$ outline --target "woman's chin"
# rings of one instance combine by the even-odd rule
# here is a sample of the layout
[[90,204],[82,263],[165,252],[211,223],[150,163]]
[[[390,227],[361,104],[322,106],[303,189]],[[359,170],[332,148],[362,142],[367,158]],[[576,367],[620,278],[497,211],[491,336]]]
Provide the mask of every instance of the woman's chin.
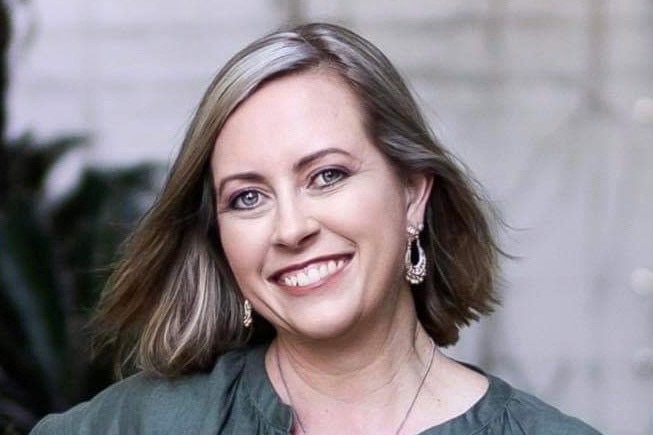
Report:
[[[342,310],[337,312],[326,310],[314,315],[307,313],[301,316],[294,316],[290,323],[290,327],[287,335],[293,339],[305,341],[322,341],[337,340],[345,337],[353,332],[356,328],[359,318],[353,313],[344,313]],[[284,332],[279,331],[281,335]]]

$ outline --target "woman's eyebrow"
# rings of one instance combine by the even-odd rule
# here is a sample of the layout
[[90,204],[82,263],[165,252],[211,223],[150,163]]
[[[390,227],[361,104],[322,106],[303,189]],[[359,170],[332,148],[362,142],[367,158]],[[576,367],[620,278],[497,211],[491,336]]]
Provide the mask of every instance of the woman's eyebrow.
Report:
[[299,172],[305,167],[309,165],[313,162],[327,155],[335,153],[344,155],[348,157],[353,157],[352,154],[340,148],[333,147],[329,147],[315,152],[303,157],[297,162],[293,166],[294,172]]
[[[330,147],[315,152],[303,157],[293,165],[293,171],[296,173],[301,171],[301,170],[315,161],[330,154],[341,154],[349,157],[353,157],[352,154],[340,148]],[[229,182],[236,180],[256,182],[264,182],[266,177],[256,172],[243,172],[241,173],[236,173],[225,177],[219,182],[216,190],[218,195],[221,193],[225,185]]]
[[255,172],[245,172],[233,174],[223,178],[219,183],[217,187],[217,194],[220,195],[226,183],[236,180],[259,182],[259,183],[264,181],[264,177],[260,174]]

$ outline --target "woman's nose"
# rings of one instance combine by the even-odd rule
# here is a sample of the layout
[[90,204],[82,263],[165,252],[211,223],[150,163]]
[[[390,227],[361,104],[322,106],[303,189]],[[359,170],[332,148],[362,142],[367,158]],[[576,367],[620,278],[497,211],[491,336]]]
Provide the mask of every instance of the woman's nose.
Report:
[[320,224],[304,205],[303,207],[299,198],[295,197],[291,198],[287,198],[277,203],[275,227],[272,236],[272,241],[277,245],[292,248],[297,248],[301,247],[307,243],[319,232]]

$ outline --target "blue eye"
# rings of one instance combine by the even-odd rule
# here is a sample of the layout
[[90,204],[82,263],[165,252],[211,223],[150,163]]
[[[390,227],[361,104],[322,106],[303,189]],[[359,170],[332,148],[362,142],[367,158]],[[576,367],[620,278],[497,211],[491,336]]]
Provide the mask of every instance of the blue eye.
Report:
[[240,209],[249,209],[253,208],[257,206],[261,199],[261,194],[254,190],[246,190],[236,195],[230,202],[230,207],[237,210]]
[[346,172],[340,169],[334,168],[329,168],[319,172],[314,176],[312,181],[319,187],[327,187],[333,185],[347,176]]

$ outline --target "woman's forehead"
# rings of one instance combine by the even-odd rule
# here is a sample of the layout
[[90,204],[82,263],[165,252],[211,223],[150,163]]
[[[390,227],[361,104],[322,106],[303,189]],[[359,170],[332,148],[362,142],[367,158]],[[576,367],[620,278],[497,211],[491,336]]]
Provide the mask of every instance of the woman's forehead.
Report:
[[227,120],[216,141],[213,158],[214,171],[217,163],[223,170],[225,165],[251,159],[253,154],[263,154],[271,148],[281,152],[291,148],[298,148],[304,151],[350,142],[358,142],[365,133],[358,98],[343,79],[332,73],[310,71],[299,74],[288,75],[268,82],[246,100],[241,105]]

